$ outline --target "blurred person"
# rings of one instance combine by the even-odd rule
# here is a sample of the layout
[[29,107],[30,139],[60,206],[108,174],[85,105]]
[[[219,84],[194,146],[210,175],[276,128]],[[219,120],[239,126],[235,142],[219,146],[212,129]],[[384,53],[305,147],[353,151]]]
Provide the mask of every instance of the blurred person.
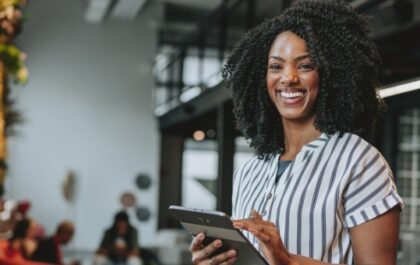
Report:
[[36,223],[33,219],[25,218],[16,222],[14,228],[12,237],[9,239],[0,241],[0,264],[14,264],[18,265],[31,264],[37,264],[29,262],[29,258],[32,254],[36,247],[36,244],[33,238],[34,238]]
[[130,223],[128,213],[121,211],[115,215],[113,224],[110,228],[106,230],[98,250],[94,258],[94,265],[122,264],[135,265],[142,265],[143,263],[140,257],[140,248],[138,242],[138,232]]
[[[44,262],[61,265],[65,264],[63,260],[63,256],[61,246],[69,243],[72,239],[75,231],[74,224],[70,221],[62,221],[58,226],[54,235],[48,238],[43,239],[38,242],[38,246],[35,251],[31,257],[32,260]],[[79,264],[76,260],[70,263],[70,264],[74,265]]]
[[21,218],[24,218],[28,216],[28,213],[32,206],[30,201],[28,200],[21,200],[23,201],[19,201],[16,207],[17,213],[17,214],[21,216]]

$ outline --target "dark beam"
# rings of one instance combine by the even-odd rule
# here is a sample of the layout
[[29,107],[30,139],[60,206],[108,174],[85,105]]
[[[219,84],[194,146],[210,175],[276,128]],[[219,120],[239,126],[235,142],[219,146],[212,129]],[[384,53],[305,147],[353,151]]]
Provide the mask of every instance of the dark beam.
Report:
[[227,0],[224,0],[222,4],[221,9],[223,10],[220,21],[219,28],[219,34],[218,39],[219,45],[218,49],[219,53],[219,59],[220,63],[222,63],[224,59],[224,54],[226,47],[226,43],[227,37],[226,39],[227,29],[227,21],[228,23],[227,15],[228,17],[227,8]]
[[171,204],[179,205],[181,204],[182,184],[182,158],[184,142],[184,138],[183,137],[166,134],[161,134],[160,171],[159,193],[158,226],[159,229],[166,228],[174,228],[179,227],[179,222],[169,213],[168,208]]
[[246,13],[247,11],[246,18],[246,28],[247,30],[250,29],[255,26],[256,14],[256,7],[255,0],[248,0],[247,2],[247,6]]
[[217,203],[217,209],[226,213],[231,214],[232,206],[231,200],[232,192],[233,168],[235,145],[235,132],[233,122],[232,104],[228,103],[223,103],[218,106],[217,115],[218,113],[217,122],[218,157],[218,180]]

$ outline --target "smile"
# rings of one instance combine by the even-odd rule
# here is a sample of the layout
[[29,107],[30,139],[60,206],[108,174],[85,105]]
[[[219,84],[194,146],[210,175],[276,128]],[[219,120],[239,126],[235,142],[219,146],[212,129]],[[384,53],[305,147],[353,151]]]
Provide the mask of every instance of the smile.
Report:
[[301,97],[305,94],[302,92],[288,92],[282,91],[280,92],[281,96],[282,97],[288,99],[292,99],[300,97]]

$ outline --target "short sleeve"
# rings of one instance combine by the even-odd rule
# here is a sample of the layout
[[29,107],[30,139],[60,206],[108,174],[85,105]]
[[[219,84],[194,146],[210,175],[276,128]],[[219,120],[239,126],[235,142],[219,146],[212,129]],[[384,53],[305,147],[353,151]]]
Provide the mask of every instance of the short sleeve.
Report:
[[398,205],[402,208],[404,206],[402,198],[398,194],[392,173],[386,161],[376,148],[371,146],[367,152],[360,154],[360,159],[353,166],[345,189],[343,195],[345,225],[349,228],[359,225],[375,218],[383,214]]

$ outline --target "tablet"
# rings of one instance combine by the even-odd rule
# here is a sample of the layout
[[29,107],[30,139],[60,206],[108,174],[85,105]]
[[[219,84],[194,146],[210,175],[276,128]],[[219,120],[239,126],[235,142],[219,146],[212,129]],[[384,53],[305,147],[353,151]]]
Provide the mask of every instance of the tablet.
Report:
[[229,216],[223,212],[189,208],[173,205],[169,207],[169,211],[176,217],[187,231],[194,236],[195,236],[201,232],[205,232],[206,238],[202,245],[206,245],[217,239],[222,240],[223,244],[212,256],[233,249],[237,251],[237,257],[236,264],[245,265],[264,265],[268,264],[264,258],[260,253],[239,230],[234,227]]

